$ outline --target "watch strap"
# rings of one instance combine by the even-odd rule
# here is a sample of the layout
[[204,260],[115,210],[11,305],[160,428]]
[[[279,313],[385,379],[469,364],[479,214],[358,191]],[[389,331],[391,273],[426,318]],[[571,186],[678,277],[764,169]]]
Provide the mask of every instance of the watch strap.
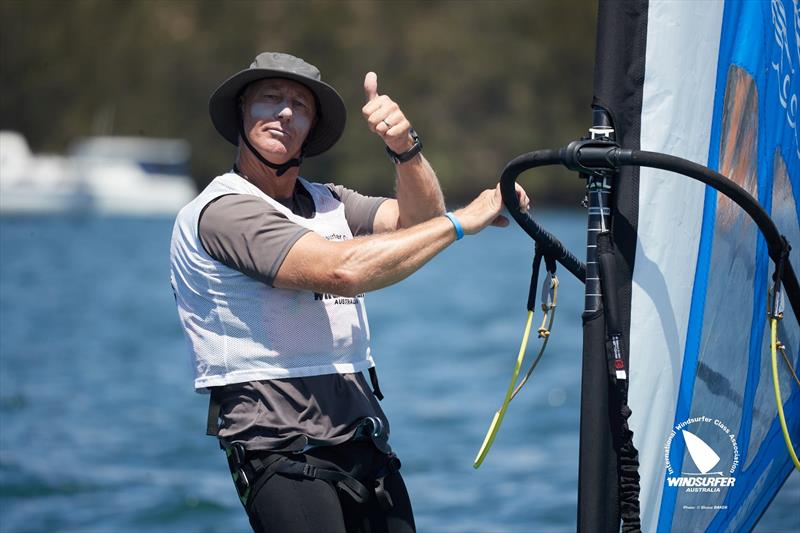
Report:
[[415,130],[412,127],[409,131],[409,133],[414,143],[410,149],[400,154],[396,153],[387,146],[386,147],[387,154],[392,161],[396,164],[407,162],[421,152],[423,147],[421,140]]

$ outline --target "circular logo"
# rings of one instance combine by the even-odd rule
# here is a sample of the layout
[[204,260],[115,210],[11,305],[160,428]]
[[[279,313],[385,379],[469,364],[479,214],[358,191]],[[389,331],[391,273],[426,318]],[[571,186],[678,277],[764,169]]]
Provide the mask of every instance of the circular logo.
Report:
[[[721,420],[704,416],[700,416],[687,419],[674,426],[664,445],[664,455],[667,474],[666,487],[688,493],[720,493],[721,489],[734,486],[735,482],[733,475],[739,465],[739,452],[735,434]],[[682,465],[678,469],[676,463]]]

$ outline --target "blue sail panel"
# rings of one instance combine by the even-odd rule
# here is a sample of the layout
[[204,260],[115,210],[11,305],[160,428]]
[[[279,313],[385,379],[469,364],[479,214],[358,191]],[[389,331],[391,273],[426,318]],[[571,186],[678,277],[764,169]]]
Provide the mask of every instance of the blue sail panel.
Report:
[[[640,456],[642,528],[649,531],[734,531],[752,528],[793,469],[780,431],[772,385],[766,303],[773,268],[764,240],[743,210],[713,190],[659,170],[642,169],[639,176],[636,256],[632,279],[630,322],[631,379],[630,384],[631,427]],[[792,0],[772,0],[761,2],[649,2],[640,124],[640,148],[680,156],[714,168],[748,190],[771,214],[782,233],[795,245],[790,260],[800,266],[800,147],[798,131],[800,87],[800,11]],[[785,410],[793,440],[800,443],[800,391],[783,363],[780,374]],[[788,306],[778,332],[796,369],[800,361],[800,326]]]

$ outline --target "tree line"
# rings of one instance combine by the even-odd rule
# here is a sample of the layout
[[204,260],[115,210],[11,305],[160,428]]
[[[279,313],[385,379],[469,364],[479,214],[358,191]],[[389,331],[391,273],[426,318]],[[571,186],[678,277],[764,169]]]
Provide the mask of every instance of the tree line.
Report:
[[[449,202],[459,204],[496,181],[505,162],[520,153],[539,148],[560,146],[582,135],[589,123],[594,55],[596,7],[592,0],[327,1],[105,0],[0,0],[0,65],[3,86],[0,101],[0,128],[22,131],[35,151],[63,151],[79,137],[104,134],[186,138],[192,145],[191,172],[200,187],[231,165],[236,151],[215,132],[207,115],[208,96],[225,78],[246,67],[260,51],[284,51],[302,57],[321,68],[323,79],[338,89],[348,106],[348,126],[340,142],[327,154],[307,160],[302,173],[320,181],[335,181],[369,194],[392,194],[392,170],[379,139],[366,129],[360,111],[364,102],[363,77],[371,69],[379,74],[379,91],[396,99],[423,139],[424,152],[438,173]],[[572,174],[549,168],[524,184],[540,202],[579,203],[582,184]]]

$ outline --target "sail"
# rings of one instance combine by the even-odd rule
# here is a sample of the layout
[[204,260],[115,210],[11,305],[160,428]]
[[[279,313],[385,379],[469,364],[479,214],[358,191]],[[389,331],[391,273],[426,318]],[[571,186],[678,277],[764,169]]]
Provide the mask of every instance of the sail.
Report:
[[[643,531],[696,531],[747,530],[754,526],[792,470],[779,425],[770,371],[770,348],[766,309],[773,266],[757,228],[740,208],[710,188],[681,176],[656,169],[625,167],[615,183],[613,213],[622,319],[629,356],[629,422],[639,459],[641,519]],[[731,178],[759,201],[794,247],[789,261],[800,266],[800,4],[796,0],[671,2],[659,1],[601,1],[599,5],[594,105],[608,111],[622,147],[667,153],[708,166]],[[590,420],[592,413],[606,412],[603,382],[588,377],[585,347],[582,428],[592,430],[597,449],[592,451],[588,435],[581,445],[579,524],[610,523],[615,519],[599,517],[603,495],[617,491],[609,424]],[[779,375],[789,432],[795,444],[800,443],[800,390],[781,360]],[[788,305],[778,333],[795,368],[800,367],[800,326]],[[602,342],[602,334],[591,331],[593,317],[585,315],[585,342]],[[719,457],[710,473],[692,459],[706,461]]]

